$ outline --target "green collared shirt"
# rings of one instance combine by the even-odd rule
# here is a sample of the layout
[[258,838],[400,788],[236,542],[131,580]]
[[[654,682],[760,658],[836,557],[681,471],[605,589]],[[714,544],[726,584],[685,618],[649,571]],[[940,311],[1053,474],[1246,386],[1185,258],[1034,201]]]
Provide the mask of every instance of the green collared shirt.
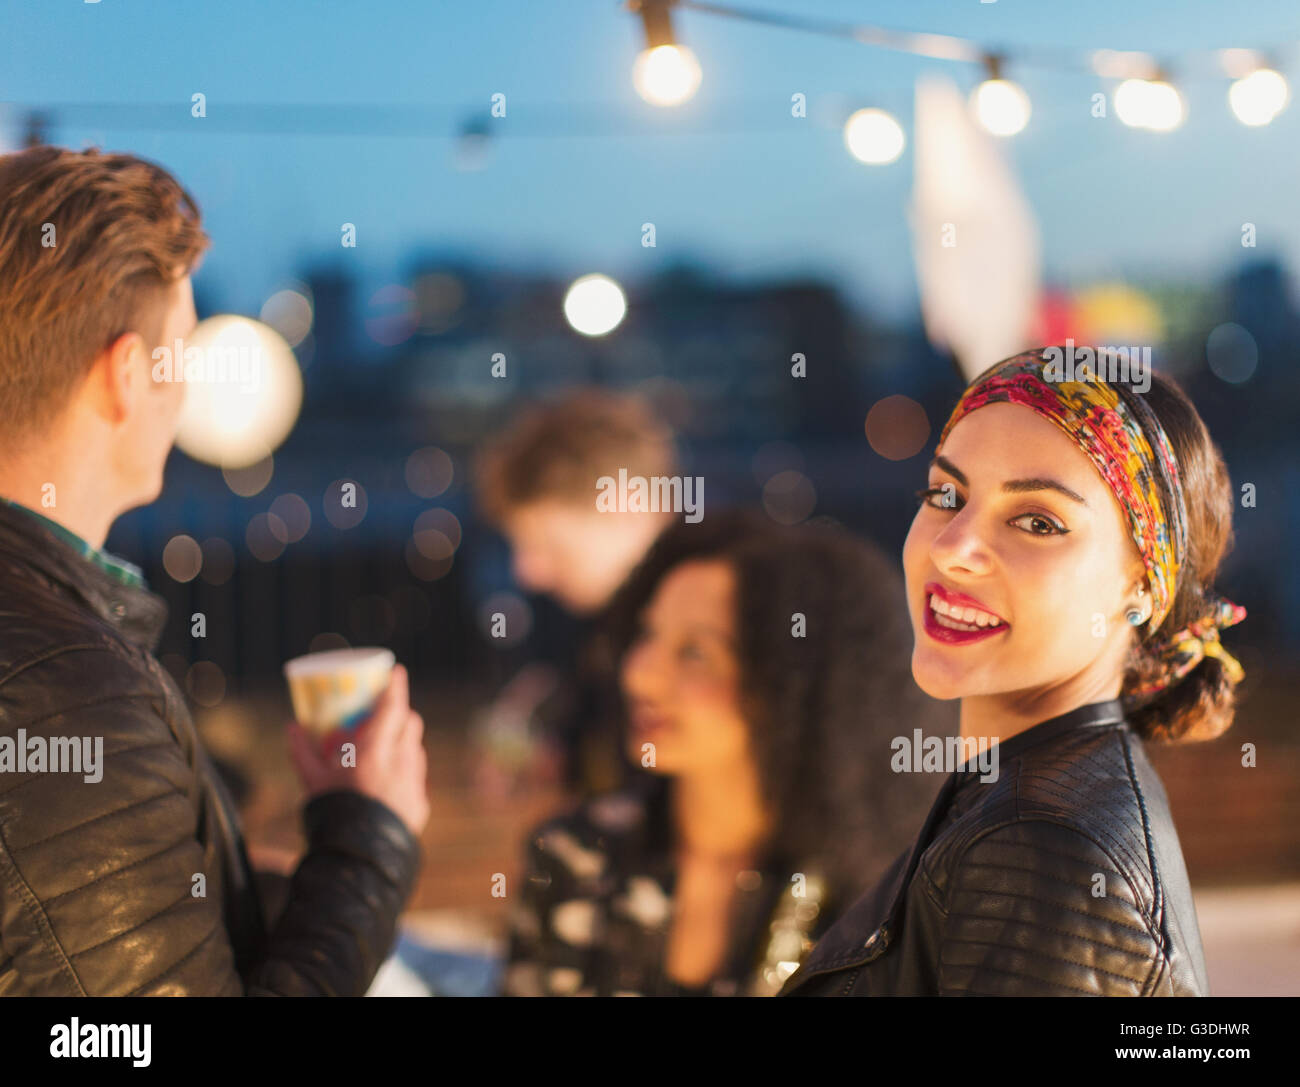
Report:
[[0,503],[29,515],[59,539],[70,546],[79,554],[106,572],[120,583],[137,588],[148,588],[141,569],[126,560],[93,546],[61,525],[25,506],[0,497]]

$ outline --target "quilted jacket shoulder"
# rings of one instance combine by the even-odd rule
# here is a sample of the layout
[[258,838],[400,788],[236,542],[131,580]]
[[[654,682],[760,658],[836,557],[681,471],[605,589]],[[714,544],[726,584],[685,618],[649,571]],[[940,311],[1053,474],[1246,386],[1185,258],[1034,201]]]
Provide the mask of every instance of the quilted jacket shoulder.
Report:
[[291,883],[287,905],[273,930],[267,931],[233,803],[210,763],[175,684],[150,654],[166,614],[163,602],[147,591],[118,583],[17,510],[0,505],[0,995],[362,995],[391,946],[398,913],[411,888],[418,863],[418,845],[398,818],[378,801],[345,791],[316,797],[303,812],[310,846]]
[[952,775],[907,859],[899,858],[890,885],[869,892],[831,931],[784,990],[809,995],[1203,995],[1208,991],[1200,939],[1185,868],[1164,791],[1142,748],[1113,703],[1089,707],[1007,742],[997,780],[986,782],[973,773]]

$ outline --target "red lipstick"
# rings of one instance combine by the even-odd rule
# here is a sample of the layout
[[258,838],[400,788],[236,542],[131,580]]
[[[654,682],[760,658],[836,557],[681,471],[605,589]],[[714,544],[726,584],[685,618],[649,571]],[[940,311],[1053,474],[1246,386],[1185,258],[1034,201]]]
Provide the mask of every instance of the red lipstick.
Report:
[[[925,585],[925,598],[923,602],[924,625],[927,634],[936,641],[949,645],[966,645],[992,637],[1009,629],[1007,622],[976,599],[945,588],[937,583],[930,582]],[[956,629],[941,622],[940,617],[930,605],[931,596],[935,596],[951,608],[971,608],[985,613],[994,619],[995,623],[974,629]],[[946,622],[960,622],[963,627],[975,627],[964,620],[953,620],[948,616],[943,616]]]

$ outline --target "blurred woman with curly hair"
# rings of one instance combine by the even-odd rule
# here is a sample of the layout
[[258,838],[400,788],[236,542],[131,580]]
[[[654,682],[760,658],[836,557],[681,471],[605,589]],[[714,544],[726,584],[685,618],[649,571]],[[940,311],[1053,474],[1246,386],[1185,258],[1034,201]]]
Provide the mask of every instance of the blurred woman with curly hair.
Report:
[[939,784],[933,775],[891,772],[892,741],[903,725],[941,736],[955,729],[955,716],[920,692],[910,677],[908,628],[901,580],[886,556],[840,529],[822,525],[778,526],[762,515],[734,512],[672,527],[662,536],[614,600],[608,634],[626,709],[623,747],[632,768],[625,788],[590,800],[538,828],[530,838],[521,901],[513,913],[506,992],[517,995],[770,995],[795,970],[832,915],[866,888],[913,836]]

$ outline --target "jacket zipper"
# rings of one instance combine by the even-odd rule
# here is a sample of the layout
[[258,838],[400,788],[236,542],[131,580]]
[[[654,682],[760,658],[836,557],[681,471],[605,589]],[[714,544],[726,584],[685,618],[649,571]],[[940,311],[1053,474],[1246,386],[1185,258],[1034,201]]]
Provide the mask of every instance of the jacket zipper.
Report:
[[848,979],[845,985],[838,995],[842,997],[849,996],[857,977],[860,974],[862,967],[858,967],[853,970]]

